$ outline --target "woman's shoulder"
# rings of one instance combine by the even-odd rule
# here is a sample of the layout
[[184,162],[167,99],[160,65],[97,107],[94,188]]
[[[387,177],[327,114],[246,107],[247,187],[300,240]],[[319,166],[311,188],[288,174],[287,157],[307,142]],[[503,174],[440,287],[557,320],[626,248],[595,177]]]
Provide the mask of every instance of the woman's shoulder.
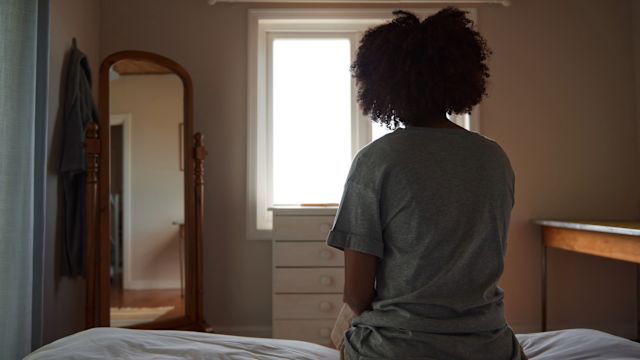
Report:
[[372,141],[361,148],[356,154],[355,158],[378,158],[381,153],[389,152],[390,148],[390,145],[395,137],[396,131],[386,134]]
[[453,146],[465,152],[508,158],[506,152],[497,141],[483,134],[463,129],[445,128],[400,128],[373,141],[365,146],[356,154],[354,161],[370,164],[383,164],[387,162],[395,162],[398,157],[403,158],[412,157],[407,155],[411,153],[424,151],[431,152],[441,148],[449,149]]

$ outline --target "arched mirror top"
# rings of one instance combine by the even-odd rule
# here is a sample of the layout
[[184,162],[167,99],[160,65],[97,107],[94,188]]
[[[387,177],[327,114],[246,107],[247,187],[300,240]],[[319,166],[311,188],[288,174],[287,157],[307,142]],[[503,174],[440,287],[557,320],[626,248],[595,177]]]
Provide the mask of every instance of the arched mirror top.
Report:
[[124,67],[124,71],[138,71],[138,73],[145,73],[146,70],[151,72],[155,70],[157,74],[168,71],[174,73],[181,78],[185,89],[185,95],[192,93],[192,79],[188,72],[179,64],[171,59],[154,53],[135,50],[126,50],[114,53],[105,58],[100,67],[101,84],[108,82],[109,74],[113,67],[116,72],[118,67]]

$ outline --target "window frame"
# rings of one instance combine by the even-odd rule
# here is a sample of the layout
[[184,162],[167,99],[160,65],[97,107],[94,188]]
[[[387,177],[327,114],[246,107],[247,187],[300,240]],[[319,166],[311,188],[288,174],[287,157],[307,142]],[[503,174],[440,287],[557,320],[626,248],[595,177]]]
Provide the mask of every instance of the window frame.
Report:
[[[272,223],[272,212],[268,210],[272,205],[272,148],[270,142],[272,135],[272,111],[269,107],[272,94],[270,87],[272,78],[271,51],[274,38],[318,37],[323,38],[331,37],[350,38],[352,58],[355,56],[359,42],[366,29],[387,22],[393,18],[391,7],[375,9],[249,9],[247,14],[248,28],[247,71],[247,164],[246,209],[246,237],[251,240],[271,240],[272,229],[266,227]],[[352,158],[359,149],[371,141],[371,133],[370,120],[360,112],[356,100],[356,87],[355,80],[351,79],[352,104],[351,141]],[[437,12],[440,8],[414,8],[410,10],[422,19]],[[478,110],[473,110],[469,130],[479,131]],[[464,9],[472,20],[477,21],[477,12],[473,9]]]

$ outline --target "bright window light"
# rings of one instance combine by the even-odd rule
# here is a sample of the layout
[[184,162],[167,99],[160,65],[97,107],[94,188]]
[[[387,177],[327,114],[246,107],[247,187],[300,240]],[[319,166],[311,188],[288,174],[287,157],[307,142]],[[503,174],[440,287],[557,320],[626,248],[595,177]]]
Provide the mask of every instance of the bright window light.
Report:
[[[463,113],[465,114],[447,114],[446,116],[449,120],[466,129],[470,131],[470,125],[471,119],[469,114]],[[371,140],[374,141],[387,134],[388,134],[394,131],[388,129],[384,126],[372,121],[371,124]]]
[[448,114],[446,115],[448,119],[460,126],[468,130],[470,130],[471,125],[470,120],[470,114],[466,113],[462,113],[464,114]]
[[386,128],[386,127],[376,122],[374,122],[370,120],[371,122],[371,127],[372,133],[371,140],[374,141],[378,139],[383,136],[392,132],[393,131]]
[[273,40],[272,49],[272,183],[273,191],[272,200],[274,205],[312,204],[339,203],[351,160],[351,122],[352,110],[350,65],[351,61],[351,44],[348,38],[279,38]]

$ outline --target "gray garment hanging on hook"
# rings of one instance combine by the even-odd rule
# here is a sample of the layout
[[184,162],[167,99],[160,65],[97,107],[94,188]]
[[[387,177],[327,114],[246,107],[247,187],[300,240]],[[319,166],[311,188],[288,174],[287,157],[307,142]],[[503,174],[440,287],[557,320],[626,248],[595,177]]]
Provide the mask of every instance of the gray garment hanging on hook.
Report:
[[84,148],[85,130],[88,123],[97,121],[97,113],[91,91],[91,72],[86,55],[77,49],[75,39],[69,55],[64,102],[63,123],[63,133],[61,159],[59,168],[62,194],[62,274],[68,276],[76,276],[84,274],[85,245],[86,237],[85,204],[86,153]]

